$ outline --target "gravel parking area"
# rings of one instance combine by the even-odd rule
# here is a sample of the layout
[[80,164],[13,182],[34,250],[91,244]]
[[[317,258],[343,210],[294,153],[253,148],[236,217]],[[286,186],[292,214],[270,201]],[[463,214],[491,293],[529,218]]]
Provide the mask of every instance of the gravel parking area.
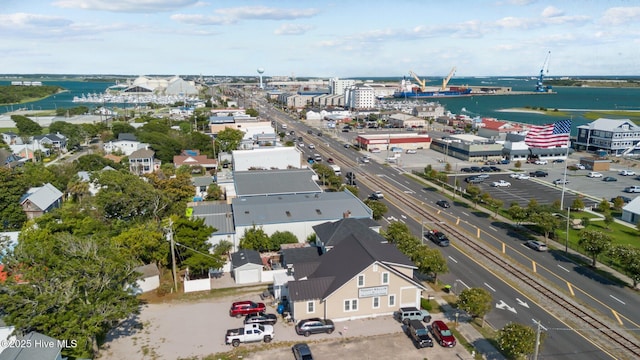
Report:
[[[229,306],[233,301],[246,300],[260,301],[258,295],[241,298],[226,297],[194,302],[178,302],[166,304],[150,304],[145,306],[138,317],[127,322],[110,333],[98,358],[103,360],[140,359],[158,359],[199,358],[212,354],[230,351],[233,347],[224,344],[224,335],[227,329],[242,326],[242,319],[232,318],[228,315]],[[426,357],[450,358],[459,352],[468,355],[462,346],[451,349],[440,348],[437,344],[433,348],[417,349],[403,332],[402,326],[390,316],[376,318],[355,320],[336,323],[336,331],[331,334],[317,334],[306,338],[295,333],[293,324],[280,321],[275,325],[275,337],[268,350],[260,351],[262,344],[242,344],[241,347],[255,348],[256,352],[244,357],[245,359],[266,360],[292,359],[291,344],[298,342],[305,342],[309,343],[315,356],[319,359],[389,359],[393,358],[414,359],[422,359]],[[275,308],[268,303],[267,308],[269,313],[275,313]],[[434,314],[434,319],[443,319],[444,315]]]

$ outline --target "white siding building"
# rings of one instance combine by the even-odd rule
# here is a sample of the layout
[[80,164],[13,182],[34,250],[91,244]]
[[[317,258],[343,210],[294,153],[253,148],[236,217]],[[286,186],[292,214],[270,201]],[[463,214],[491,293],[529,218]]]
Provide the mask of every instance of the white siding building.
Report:
[[375,108],[375,94],[374,89],[368,86],[364,85],[359,85],[357,86],[353,86],[348,89],[346,93],[345,104],[346,107],[352,109],[371,109]]
[[237,150],[232,152],[233,158],[233,167],[234,171],[244,171],[256,169],[262,169],[266,170],[271,169],[303,168],[301,153],[296,147],[270,147],[250,150]]

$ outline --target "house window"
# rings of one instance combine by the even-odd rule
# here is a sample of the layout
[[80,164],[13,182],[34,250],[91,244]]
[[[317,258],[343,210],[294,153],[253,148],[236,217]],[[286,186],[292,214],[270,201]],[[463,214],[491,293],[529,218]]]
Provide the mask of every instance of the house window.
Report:
[[344,301],[344,311],[346,312],[357,311],[358,309],[358,300],[356,299],[348,299]]
[[378,297],[373,297],[372,300],[372,306],[375,310],[376,309],[380,307],[380,298]]
[[307,304],[307,313],[314,313],[315,311],[315,303],[312,301],[308,301]]
[[383,272],[382,275],[381,283],[387,285],[385,284],[389,284],[389,273],[387,272]]
[[362,287],[365,286],[365,277],[362,273],[361,275],[358,275],[357,284],[358,287]]
[[388,297],[388,306],[391,307],[395,307],[396,301],[396,296],[394,294],[390,294]]

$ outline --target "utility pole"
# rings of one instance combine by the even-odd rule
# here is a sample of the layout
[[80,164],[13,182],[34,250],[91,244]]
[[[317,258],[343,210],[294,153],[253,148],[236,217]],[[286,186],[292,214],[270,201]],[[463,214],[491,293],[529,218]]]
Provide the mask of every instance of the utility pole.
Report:
[[538,320],[537,322],[534,318],[533,322],[537,325],[536,334],[536,338],[534,355],[533,360],[538,360],[538,358],[540,342],[541,322]]
[[178,291],[177,276],[176,268],[175,249],[175,245],[173,233],[173,223],[172,219],[169,219],[169,224],[167,229],[167,235],[168,239],[170,242],[170,247],[172,263],[172,271],[174,283],[174,289],[176,293]]

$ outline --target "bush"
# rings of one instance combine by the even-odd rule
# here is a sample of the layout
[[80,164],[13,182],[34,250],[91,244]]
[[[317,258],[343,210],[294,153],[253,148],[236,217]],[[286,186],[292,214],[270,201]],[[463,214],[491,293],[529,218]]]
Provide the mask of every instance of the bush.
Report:
[[424,298],[421,298],[421,308],[427,310],[427,311],[431,311],[432,309],[432,305],[430,301]]

